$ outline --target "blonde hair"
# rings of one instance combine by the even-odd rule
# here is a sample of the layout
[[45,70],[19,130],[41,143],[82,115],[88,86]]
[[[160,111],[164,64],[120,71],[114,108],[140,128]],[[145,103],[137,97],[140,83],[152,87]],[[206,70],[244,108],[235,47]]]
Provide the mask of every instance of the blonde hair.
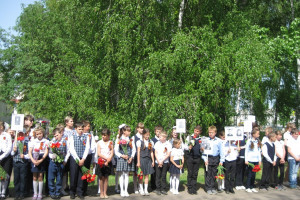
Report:
[[160,136],[165,137],[163,138],[167,138],[168,135],[167,135],[166,131],[161,131]]
[[181,140],[178,139],[174,139],[173,142],[173,147],[176,147],[174,146],[181,143]]
[[64,120],[65,123],[67,123],[71,120],[72,120],[74,119],[70,116],[66,116]]
[[265,134],[267,135],[271,133],[272,131],[273,133],[273,128],[271,127],[267,127],[265,130]]
[[33,137],[36,138],[36,134],[37,132],[41,132],[44,138],[45,134],[45,129],[44,128],[40,126],[40,127],[35,128],[33,132]]
[[214,131],[216,134],[217,130],[216,126],[210,126],[208,129],[208,131]]
[[142,122],[140,122],[138,123],[136,128],[140,128],[144,129],[144,123]]

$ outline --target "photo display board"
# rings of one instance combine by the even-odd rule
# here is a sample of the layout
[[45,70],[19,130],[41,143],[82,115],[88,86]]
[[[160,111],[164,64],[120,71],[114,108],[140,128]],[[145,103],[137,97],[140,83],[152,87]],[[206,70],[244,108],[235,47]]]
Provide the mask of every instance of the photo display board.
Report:
[[11,125],[11,129],[17,131],[23,131],[24,123],[24,114],[12,114]]
[[225,129],[225,140],[229,141],[230,140],[243,140],[244,131],[244,127],[242,126],[226,126]]

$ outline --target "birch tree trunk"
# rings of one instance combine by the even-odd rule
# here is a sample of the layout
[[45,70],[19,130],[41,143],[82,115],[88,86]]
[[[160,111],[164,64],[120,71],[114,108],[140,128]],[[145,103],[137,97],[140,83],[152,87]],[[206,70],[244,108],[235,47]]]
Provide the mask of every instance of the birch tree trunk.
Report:
[[179,17],[178,22],[178,28],[181,29],[182,27],[182,23],[184,11],[185,0],[182,0],[181,4],[180,5]]

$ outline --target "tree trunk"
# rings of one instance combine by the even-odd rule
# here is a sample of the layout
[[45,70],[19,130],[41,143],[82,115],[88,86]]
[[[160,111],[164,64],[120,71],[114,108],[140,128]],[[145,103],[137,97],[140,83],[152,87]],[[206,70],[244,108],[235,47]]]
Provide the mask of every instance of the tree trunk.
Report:
[[291,8],[291,18],[293,22],[294,19],[294,5],[293,0],[290,0]]
[[184,11],[184,8],[185,0],[182,0],[181,4],[180,5],[179,17],[178,22],[178,28],[181,29],[182,27],[182,23]]
[[299,104],[300,100],[300,58],[298,58],[297,61],[297,76],[298,74],[297,79],[298,79],[297,82],[297,87],[298,85],[297,89],[298,88],[296,100],[298,103],[296,105],[296,112],[295,117],[296,117],[295,121],[296,123],[296,127],[299,127],[299,123],[300,111],[300,102]]

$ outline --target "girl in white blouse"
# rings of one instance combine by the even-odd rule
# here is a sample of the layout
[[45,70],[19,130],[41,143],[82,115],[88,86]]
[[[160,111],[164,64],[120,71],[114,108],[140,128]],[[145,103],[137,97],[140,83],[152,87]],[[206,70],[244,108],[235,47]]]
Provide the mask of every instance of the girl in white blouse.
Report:
[[29,156],[32,163],[31,166],[31,170],[33,174],[33,187],[34,193],[33,200],[41,200],[42,198],[43,182],[43,175],[45,171],[45,163],[46,165],[45,159],[47,158],[48,154],[49,141],[46,139],[44,137],[45,130],[41,127],[39,127],[34,130],[34,135],[35,139],[32,140],[29,145]]
[[5,170],[6,174],[6,177],[2,177],[5,179],[0,180],[0,193],[1,193],[0,197],[4,199],[5,197],[6,189],[8,185],[8,181],[10,177],[9,174],[9,169],[13,168],[12,167],[11,161],[12,157],[10,155],[12,148],[12,142],[10,134],[4,132],[5,127],[3,121],[0,121],[0,163],[1,167]]

